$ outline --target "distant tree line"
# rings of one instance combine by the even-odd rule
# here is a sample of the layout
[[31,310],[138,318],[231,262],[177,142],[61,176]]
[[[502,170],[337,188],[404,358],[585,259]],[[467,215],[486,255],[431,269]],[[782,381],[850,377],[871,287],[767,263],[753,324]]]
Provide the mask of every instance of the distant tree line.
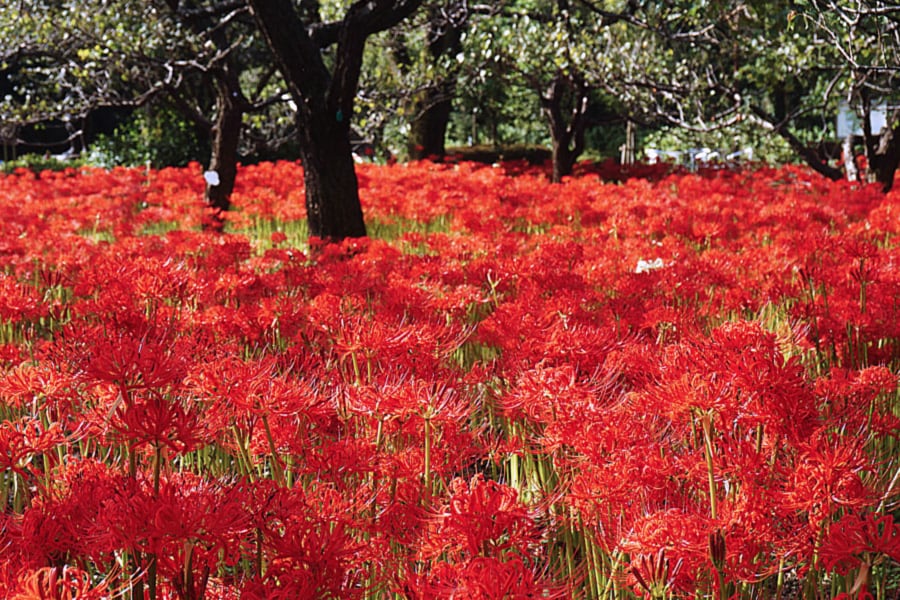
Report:
[[[538,144],[549,146],[554,181],[565,177],[588,148],[633,152],[635,132],[703,139],[718,136],[736,146],[765,138],[830,179],[867,177],[889,191],[900,160],[900,85],[900,6],[873,0],[734,1],[544,0],[152,0],[21,0],[0,6],[0,140],[6,160],[29,138],[32,151],[56,141],[80,151],[99,133],[131,131],[130,148],[144,141],[157,149],[152,162],[174,160],[164,149],[189,150],[216,176],[207,178],[206,201],[220,214],[228,209],[239,160],[294,156],[303,161],[310,234],[329,240],[366,235],[352,155],[362,140],[367,152],[401,154],[403,158],[444,158],[450,145]],[[838,140],[834,119],[841,104],[853,112],[860,128]],[[867,169],[856,163],[864,155]]]

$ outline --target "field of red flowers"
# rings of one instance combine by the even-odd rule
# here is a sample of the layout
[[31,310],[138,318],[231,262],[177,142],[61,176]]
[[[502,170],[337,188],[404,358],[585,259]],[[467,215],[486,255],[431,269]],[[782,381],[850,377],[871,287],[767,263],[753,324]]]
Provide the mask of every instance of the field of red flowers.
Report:
[[556,186],[527,168],[424,164],[358,167],[371,239],[326,246],[305,240],[301,167],[290,162],[243,167],[225,234],[203,231],[202,169],[24,172],[0,178],[0,595],[7,598],[658,598],[897,598],[900,554],[900,390],[900,193],[825,181],[796,167],[667,175],[658,171],[606,184],[592,167]]

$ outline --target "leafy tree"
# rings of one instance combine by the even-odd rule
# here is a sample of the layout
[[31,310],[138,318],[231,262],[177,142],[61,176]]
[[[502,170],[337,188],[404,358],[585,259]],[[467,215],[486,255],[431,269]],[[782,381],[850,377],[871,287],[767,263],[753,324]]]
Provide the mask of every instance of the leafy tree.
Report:
[[[7,92],[0,100],[0,115],[8,138],[15,138],[16,130],[56,119],[70,123],[70,141],[78,141],[82,134],[85,119],[93,109],[106,106],[134,107],[147,102],[160,87],[176,82],[176,72],[167,56],[179,56],[184,48],[183,37],[173,30],[171,40],[164,44],[163,31],[169,30],[154,7],[138,3],[123,3],[109,11],[108,3],[92,0],[86,2],[30,0],[3,4],[0,8],[0,32],[5,42],[0,48],[0,70],[5,72]],[[125,47],[141,58],[140,64],[126,63],[120,60]]]
[[[875,100],[896,104],[896,78],[898,71],[898,9],[884,2],[823,0],[733,1],[706,0],[641,3],[640,9],[626,17],[629,28],[607,30],[619,38],[610,42],[622,51],[600,56],[605,90],[620,99],[636,118],[648,124],[667,124],[698,133],[728,130],[750,123],[782,138],[797,156],[826,177],[837,179],[844,175],[834,163],[834,117],[842,97],[855,108],[866,130]],[[893,117],[883,132],[863,131],[863,144],[874,178],[889,190],[899,159]],[[583,0],[582,4],[596,8],[597,3]]]
[[117,124],[111,133],[102,133],[92,140],[82,157],[87,163],[108,167],[120,165],[137,166],[152,165],[185,166],[199,157],[210,154],[208,131],[196,127],[168,104],[157,102],[134,110],[125,120]]
[[240,138],[245,114],[269,109],[284,97],[274,70],[265,71],[261,65],[270,64],[265,47],[253,41],[255,26],[243,1],[222,2],[206,7],[190,2],[136,2],[100,0],[43,2],[32,0],[1,9],[0,26],[11,34],[2,60],[13,72],[14,91],[2,103],[3,122],[21,126],[57,118],[72,121],[85,118],[99,107],[137,108],[150,104],[164,103],[170,108],[152,112],[169,113],[172,108],[212,142],[208,169],[216,174],[208,178],[205,199],[219,213],[227,209],[235,178]]
[[355,127],[378,146],[388,147],[391,155],[416,159],[432,157],[441,158],[445,153],[445,143],[456,94],[458,76],[462,66],[461,41],[472,14],[468,3],[461,0],[433,0],[424,2],[421,9],[393,29],[370,36],[364,55],[355,110]]
[[[590,106],[605,78],[605,64],[596,58],[608,54],[615,55],[616,49],[609,47],[609,29],[624,27],[623,21],[638,8],[634,2],[606,2],[590,3],[559,0],[506,0],[492,17],[481,21],[466,40],[468,56],[473,56],[469,80],[499,83],[504,91],[519,89],[528,91],[535,100],[535,108],[544,118],[552,148],[552,178],[555,182],[570,173],[575,162],[585,149],[585,132],[590,123]],[[611,106],[604,100],[604,110]],[[533,111],[526,116],[534,118]]]
[[[350,145],[350,121],[353,114],[366,41],[372,35],[391,28],[412,14],[423,0],[373,0],[352,2],[347,8],[333,7],[333,20],[312,23],[310,15],[294,6],[290,0],[248,0],[258,24],[297,107],[297,122],[301,156],[304,168],[306,203],[310,234],[330,241],[366,235],[358,193],[358,185]],[[331,49],[331,55],[326,58],[326,49]]]
[[[797,29],[804,28],[820,40],[822,64],[831,76],[829,94],[839,94],[855,111],[860,121],[862,144],[872,179],[880,184],[885,193],[892,188],[896,171],[900,162],[900,67],[900,7],[893,3],[871,0],[852,1],[834,0],[812,0],[797,3],[796,12],[791,14],[791,21],[798,22]],[[859,177],[855,161],[854,138],[852,134],[845,144],[845,167],[849,178]],[[886,110],[884,127],[876,131],[873,122],[873,114],[878,104]]]
[[[773,39],[747,15],[745,3],[708,1],[704,2],[647,2],[617,19],[620,26],[604,29],[604,40],[609,51],[598,54],[590,69],[597,71],[595,79],[606,93],[618,99],[629,118],[650,129],[673,127],[685,132],[704,135],[735,128],[745,122],[750,114],[738,90],[744,90],[747,102],[759,102],[769,107],[773,82],[790,80],[790,76],[776,70],[770,72],[756,64],[759,59],[774,56],[764,49],[775,43],[785,48],[793,47],[783,40]],[[595,3],[583,2],[595,11],[606,15]],[[771,2],[769,10],[777,10]],[[754,86],[762,89],[749,92]]]
[[462,37],[470,16],[465,0],[448,0],[442,3],[429,5],[427,12],[426,46],[427,65],[431,68],[432,78],[415,96],[409,141],[409,153],[412,158],[444,157],[445,153],[445,141],[452,108],[452,103],[456,93],[456,79],[461,65],[457,58],[462,56]]
[[271,98],[261,97],[265,83],[274,73],[253,77],[247,87],[255,90],[253,96],[245,91],[245,75],[258,71],[260,64],[266,63],[266,57],[260,48],[255,47],[250,36],[252,29],[248,6],[241,0],[213,3],[208,6],[189,0],[165,0],[179,24],[191,31],[199,47],[207,49],[211,56],[199,69],[214,98],[214,117],[210,120],[203,109],[190,102],[182,95],[174,94],[183,113],[209,130],[212,139],[205,193],[206,200],[219,214],[229,208],[229,201],[236,179],[240,140],[245,114],[262,110],[281,97],[277,93]]

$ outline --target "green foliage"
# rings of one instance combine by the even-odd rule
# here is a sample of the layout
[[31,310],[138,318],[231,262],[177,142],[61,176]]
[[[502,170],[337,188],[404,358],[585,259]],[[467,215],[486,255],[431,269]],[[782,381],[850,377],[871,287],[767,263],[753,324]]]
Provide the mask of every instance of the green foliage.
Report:
[[[406,157],[411,127],[426,91],[451,80],[455,85],[447,145],[548,145],[550,138],[540,99],[557,73],[576,74],[593,88],[589,117],[605,124],[588,130],[588,151],[613,156],[623,140],[625,116],[642,123],[647,145],[662,148],[708,147],[729,150],[752,146],[758,159],[779,162],[794,160],[796,155],[771,129],[781,124],[805,145],[834,139],[833,122],[839,98],[861,113],[866,102],[897,102],[900,46],[896,19],[884,17],[874,0],[740,0],[674,0],[666,2],[515,0],[481,3],[446,0],[426,0],[417,14],[399,27],[368,39],[353,123],[363,139],[374,144],[377,158]],[[209,120],[214,100],[208,86],[211,65],[217,64],[216,49],[172,14],[162,1],[141,3],[118,0],[19,0],[0,5],[0,124],[33,124],[49,118],[77,117],[96,105],[130,105],[150,101],[148,95],[177,93],[202,118]],[[241,155],[267,159],[294,156],[295,113],[285,102],[266,102],[284,95],[283,81],[273,74],[270,58],[250,20],[235,19],[228,27],[242,27],[234,55],[244,93],[255,90],[251,102],[268,108],[246,115]],[[91,161],[102,164],[180,165],[207,157],[207,147],[190,126],[165,107],[139,110],[132,120],[92,146]],[[429,51],[442,17],[464,11],[461,46],[436,57]],[[342,17],[351,0],[303,2],[325,22]]]
[[7,173],[11,173],[18,169],[22,168],[30,170],[37,173],[44,171],[61,171],[71,168],[77,168],[86,164],[86,161],[82,159],[62,159],[51,155],[33,154],[26,154],[13,160],[5,161],[0,161],[0,172]]
[[499,147],[512,144],[545,145],[549,142],[548,128],[543,119],[538,96],[527,88],[510,84],[497,72],[480,76],[473,82],[471,73],[465,80],[456,102],[456,111],[451,123],[450,142],[456,144],[487,144]]
[[62,0],[51,2],[23,0],[0,6],[0,35],[4,40],[0,53],[0,68],[9,68],[13,93],[0,98],[0,117],[7,122],[38,122],[43,119],[80,116],[96,105],[127,105],[156,82],[164,81],[171,71],[167,66],[182,56],[191,56],[191,41],[167,15],[166,10],[158,10],[154,3],[99,0]]
[[130,166],[138,166],[149,165],[156,168],[168,166],[184,166],[193,161],[204,161],[209,154],[209,140],[200,137],[195,129],[175,112],[167,107],[156,107],[138,110],[125,122],[116,128],[112,136],[100,136],[89,149],[86,161],[99,166],[111,167],[119,165]]

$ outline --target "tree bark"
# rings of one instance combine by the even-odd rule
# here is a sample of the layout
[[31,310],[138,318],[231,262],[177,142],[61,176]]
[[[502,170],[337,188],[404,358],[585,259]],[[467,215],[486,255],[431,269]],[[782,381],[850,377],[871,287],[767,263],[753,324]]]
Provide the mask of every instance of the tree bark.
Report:
[[[186,116],[199,126],[206,127],[211,143],[208,171],[215,174],[206,179],[204,198],[208,206],[213,210],[212,229],[222,230],[224,214],[230,207],[230,199],[236,180],[239,144],[241,135],[243,115],[250,107],[241,87],[238,68],[231,55],[226,55],[218,66],[210,71],[215,91],[215,118],[211,124],[203,115],[197,114],[176,97],[176,101]],[[196,33],[209,37],[217,49],[228,53],[229,43],[225,30],[209,15],[198,13],[193,3],[176,0],[166,0],[173,12]]]
[[892,189],[896,172],[900,163],[900,124],[895,124],[897,120],[896,114],[880,132],[876,133],[872,131],[871,120],[871,105],[869,97],[863,96],[863,118],[862,123],[863,139],[867,162],[869,180],[880,184],[884,193],[888,192]]
[[217,94],[216,99],[217,113],[212,129],[212,139],[211,156],[208,170],[216,173],[217,177],[211,181],[206,181],[205,198],[207,205],[213,209],[215,222],[220,226],[222,219],[222,214],[230,208],[230,197],[233,191],[237,174],[238,150],[244,110],[240,103],[236,102],[228,84],[218,77],[216,83]]
[[324,117],[316,121],[298,121],[304,177],[307,217],[310,235],[330,242],[347,238],[367,236],[358,191],[358,183],[346,123]]
[[877,146],[867,157],[869,168],[873,174],[876,183],[880,184],[884,193],[890,192],[893,187],[896,172],[900,163],[900,130],[896,129],[887,129],[881,133]]
[[[319,42],[314,41],[290,0],[248,0],[260,29],[297,105],[297,118],[304,175],[306,204],[310,235],[329,241],[366,236],[350,142],[350,120],[357,91],[364,47],[369,35],[390,28],[413,12],[423,0],[358,0],[349,7],[342,21],[319,28]],[[336,43],[333,66],[330,72],[324,61],[320,45]]]
[[408,150],[410,158],[418,160],[423,159],[433,159],[442,160],[446,154],[445,142],[452,109],[452,97],[454,85],[444,85],[429,88],[415,104],[415,116],[411,124]]
[[[453,68],[444,79],[425,89],[415,103],[414,110],[415,116],[411,124],[409,144],[409,154],[412,159],[444,158],[446,153],[445,146],[446,134],[452,110],[452,102],[456,92],[456,76],[458,69]],[[435,6],[429,11],[429,37],[428,50],[432,62],[437,63],[445,56],[458,54],[462,49],[461,38],[467,19],[466,6],[459,0],[453,0],[445,11],[440,10]]]
[[848,181],[857,182],[860,180],[859,168],[857,162],[855,148],[856,137],[851,133],[844,138],[842,145],[842,151],[845,174]]
[[[552,171],[551,180],[556,183],[561,182],[562,178],[571,174],[576,160],[584,150],[585,119],[588,101],[588,89],[585,83],[574,77],[569,77],[559,72],[541,99],[542,107],[548,119],[552,143]],[[568,121],[566,117],[567,96],[571,105]]]
[[622,147],[620,162],[624,165],[631,165],[635,163],[636,144],[635,123],[630,118],[626,122],[626,126],[625,141]]

